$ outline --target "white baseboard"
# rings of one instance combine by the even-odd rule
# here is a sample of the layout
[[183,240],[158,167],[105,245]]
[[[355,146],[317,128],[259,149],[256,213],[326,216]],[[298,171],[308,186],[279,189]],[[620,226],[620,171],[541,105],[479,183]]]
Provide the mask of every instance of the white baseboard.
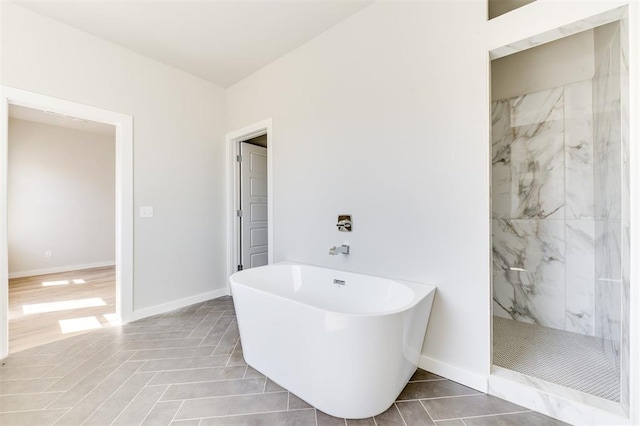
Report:
[[162,304],[133,311],[132,316],[132,321],[137,320],[151,316],[168,312],[173,310],[178,309],[194,304],[227,295],[229,294],[226,287],[217,290],[169,302]]
[[95,262],[86,264],[74,265],[62,266],[53,268],[49,268],[25,271],[13,272],[8,274],[9,279],[17,278],[28,277],[47,274],[59,273],[100,267],[115,266],[115,260],[111,260],[109,261]]
[[420,368],[446,378],[453,381],[467,386],[484,393],[488,393],[488,377],[483,375],[468,371],[422,355],[417,363]]

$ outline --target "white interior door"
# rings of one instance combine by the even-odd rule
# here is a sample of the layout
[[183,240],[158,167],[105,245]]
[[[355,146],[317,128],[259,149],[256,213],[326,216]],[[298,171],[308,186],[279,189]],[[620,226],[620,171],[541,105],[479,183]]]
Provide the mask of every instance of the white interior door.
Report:
[[241,157],[240,166],[240,207],[241,211],[240,222],[240,263],[243,269],[266,265],[268,261],[268,237],[267,204],[268,199],[267,186],[267,149],[262,147],[242,142],[240,146]]

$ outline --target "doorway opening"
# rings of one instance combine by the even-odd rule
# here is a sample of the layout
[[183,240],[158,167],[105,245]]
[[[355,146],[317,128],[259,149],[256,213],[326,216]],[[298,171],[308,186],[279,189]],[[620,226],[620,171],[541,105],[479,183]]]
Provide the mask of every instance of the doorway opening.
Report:
[[583,30],[519,52],[492,58],[491,67],[491,158],[492,298],[492,391],[502,392],[509,381],[525,381],[532,384],[530,392],[568,401],[576,401],[614,417],[628,415],[630,399],[630,356],[629,241],[622,237],[629,234],[629,163],[622,160],[629,157],[628,87],[629,71],[625,60],[628,50],[626,14],[613,21],[608,14],[591,18]]
[[8,204],[9,342],[9,352],[13,353],[73,336],[87,331],[117,324],[115,312],[115,126],[16,105],[10,105],[8,132]]
[[273,175],[272,171],[273,157],[273,139],[271,133],[271,120],[269,119],[227,134],[228,168],[228,200],[229,210],[228,249],[228,276],[239,270],[270,264],[273,260]]
[[[123,323],[131,320],[133,307],[132,281],[133,275],[133,187],[132,158],[133,134],[132,117],[130,116],[5,86],[0,86],[0,117],[3,121],[3,128],[8,129],[10,109],[22,108],[38,111],[60,119],[75,119],[77,124],[92,122],[115,127],[115,147],[115,195],[115,206],[109,214],[115,217],[115,239],[114,250],[115,266],[109,272],[115,282],[115,308],[105,320],[111,323]],[[8,219],[9,215],[8,154],[9,143],[8,132],[4,131],[0,136],[0,160],[2,176],[0,188],[0,286],[0,358],[6,357],[9,351],[9,262]],[[64,287],[62,282],[70,279],[42,279],[38,286],[43,287]],[[98,298],[84,297],[88,300],[66,301],[74,305],[90,305],[103,304]],[[69,331],[81,326],[85,327],[93,320],[64,322],[65,330]],[[31,304],[26,311],[54,310],[65,306]],[[81,287],[93,278],[85,277],[71,277],[69,285]],[[52,258],[61,253],[47,248],[41,253],[43,258]],[[48,271],[46,267],[39,270],[46,272],[56,272],[54,267]],[[92,266],[104,266],[97,262]],[[93,271],[99,274],[106,271]]]
[[239,169],[238,178],[238,186],[239,192],[238,196],[239,206],[237,217],[239,222],[239,232],[237,237],[239,242],[238,253],[239,257],[237,270],[241,270],[261,266],[268,265],[268,216],[267,212],[268,198],[267,181],[268,177],[267,166],[267,135],[265,134],[239,142],[239,155],[237,159]]

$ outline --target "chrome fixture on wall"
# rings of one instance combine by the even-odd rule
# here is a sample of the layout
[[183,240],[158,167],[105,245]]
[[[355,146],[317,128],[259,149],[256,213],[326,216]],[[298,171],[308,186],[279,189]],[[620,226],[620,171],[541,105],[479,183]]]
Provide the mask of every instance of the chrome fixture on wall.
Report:
[[344,245],[344,244],[340,246],[335,246],[330,248],[329,253],[331,255],[336,255],[341,253],[346,255],[349,254],[350,250],[350,246],[348,245]]
[[338,217],[338,221],[337,225],[338,231],[345,232],[351,232],[352,230],[352,226],[351,215],[339,215]]

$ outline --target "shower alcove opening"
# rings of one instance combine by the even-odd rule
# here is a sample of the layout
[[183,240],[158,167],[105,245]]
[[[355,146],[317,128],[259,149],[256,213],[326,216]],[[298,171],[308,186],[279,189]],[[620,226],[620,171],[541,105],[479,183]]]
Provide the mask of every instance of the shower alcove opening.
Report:
[[509,55],[494,54],[491,64],[491,198],[493,331],[492,375],[628,418],[629,404],[629,176],[628,45],[625,12],[619,10],[617,20],[608,15],[589,20],[579,32]]

